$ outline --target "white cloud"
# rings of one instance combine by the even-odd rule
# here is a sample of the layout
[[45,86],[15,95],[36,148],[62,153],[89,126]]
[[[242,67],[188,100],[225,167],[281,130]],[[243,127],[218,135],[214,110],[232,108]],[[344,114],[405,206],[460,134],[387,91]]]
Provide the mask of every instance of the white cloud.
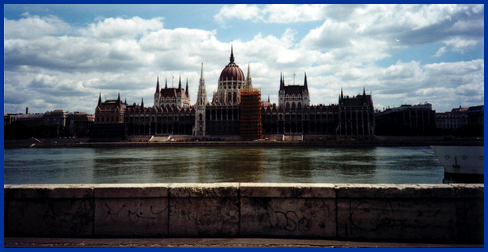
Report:
[[15,21],[13,20],[9,20],[4,17],[4,40],[11,39],[33,39],[42,37],[48,35],[57,35],[65,33],[70,31],[71,27],[67,23],[55,16],[40,17],[36,15],[31,17],[27,12],[24,18]]
[[234,18],[244,20],[257,21],[262,19],[262,11],[256,6],[250,5],[239,4],[231,6],[226,5],[222,7],[218,14],[215,15],[214,18],[217,22],[223,23],[225,19],[230,19]]
[[[437,111],[448,111],[453,107],[483,104],[484,59],[424,64],[421,58],[410,59],[406,62],[398,61],[387,67],[380,67],[377,62],[392,56],[406,48],[443,43],[437,50],[436,57],[449,51],[460,54],[475,48],[484,41],[483,34],[479,35],[484,7],[478,6],[354,5],[239,5],[222,7],[213,20],[233,25],[232,19],[257,22],[264,27],[280,28],[281,35],[260,30],[251,31],[251,39],[244,40],[238,36],[231,42],[219,41],[221,29],[207,30],[200,28],[163,28],[163,18],[103,18],[88,24],[74,33],[68,23],[54,16],[44,17],[26,15],[18,20],[3,19],[9,26],[4,39],[5,107],[6,111],[38,107],[40,112],[58,108],[92,112],[99,93],[111,100],[119,93],[130,103],[140,103],[142,96],[146,105],[151,105],[156,82],[156,76],[160,75],[160,86],[166,78],[171,86],[172,76],[182,76],[183,82],[189,78],[191,102],[195,102],[201,63],[203,62],[209,101],[216,90],[218,76],[229,60],[230,44],[233,43],[236,62],[246,74],[249,63],[254,86],[261,88],[263,101],[270,95],[273,103],[277,101],[280,73],[284,73],[286,84],[292,84],[294,72],[297,84],[303,84],[303,75],[306,70],[313,104],[325,104],[336,103],[342,86],[346,96],[361,93],[364,86],[368,93],[372,92],[376,107],[385,105],[398,106],[403,103],[431,102]],[[323,20],[320,24],[314,23],[303,31],[296,23]],[[38,35],[32,36],[22,26],[38,29]],[[11,27],[19,27],[20,31],[14,31]],[[229,28],[224,32],[235,32]],[[439,60],[439,56],[429,60]]]
[[107,18],[100,20],[95,24],[89,24],[88,28],[79,30],[80,34],[85,37],[91,37],[96,38],[101,40],[108,39],[128,39],[134,38],[139,35],[144,34],[149,31],[158,30],[163,28],[163,18],[159,17],[148,20],[143,19],[139,17],[134,17],[130,19],[125,19],[117,17],[118,18]]

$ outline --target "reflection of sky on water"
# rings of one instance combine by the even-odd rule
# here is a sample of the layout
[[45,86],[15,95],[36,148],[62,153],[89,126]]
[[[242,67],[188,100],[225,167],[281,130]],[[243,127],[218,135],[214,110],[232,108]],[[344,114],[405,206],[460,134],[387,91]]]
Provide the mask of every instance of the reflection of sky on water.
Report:
[[78,183],[171,183],[256,182],[313,183],[406,183],[419,184],[442,183],[443,168],[429,147],[395,147],[349,148],[287,147],[246,147],[228,146],[224,147],[208,146],[198,146],[200,147],[110,148],[8,149],[4,151],[4,174],[5,184]]

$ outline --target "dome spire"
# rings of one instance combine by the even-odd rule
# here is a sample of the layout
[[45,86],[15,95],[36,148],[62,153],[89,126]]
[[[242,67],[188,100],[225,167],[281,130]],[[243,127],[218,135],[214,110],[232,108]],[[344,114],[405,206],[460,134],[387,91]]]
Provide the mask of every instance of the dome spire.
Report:
[[230,63],[234,63],[234,57],[233,50],[233,46],[231,43],[231,52],[230,59]]

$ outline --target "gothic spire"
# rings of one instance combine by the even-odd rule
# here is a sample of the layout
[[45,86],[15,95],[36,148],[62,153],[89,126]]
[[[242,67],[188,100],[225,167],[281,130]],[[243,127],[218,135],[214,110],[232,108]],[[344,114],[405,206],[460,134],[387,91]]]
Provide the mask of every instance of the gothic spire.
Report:
[[117,102],[120,102],[120,93],[119,91],[118,96]]
[[234,57],[233,50],[233,46],[231,43],[231,52],[230,59],[230,63],[234,63]]
[[203,61],[201,64],[201,75],[200,79],[201,81],[204,80],[203,65]]
[[181,90],[181,74],[179,77],[179,83],[178,90]]
[[189,96],[188,87],[188,77],[186,80],[186,86],[185,91],[187,98]]
[[365,87],[363,87],[363,96],[367,95],[366,94],[365,91]]
[[157,82],[156,93],[160,93],[159,82],[159,74],[157,77]]
[[101,99],[101,93],[99,93],[99,97],[98,104],[100,106],[102,102]]
[[304,86],[307,91],[308,89],[307,76],[305,71],[304,83]]
[[167,79],[165,79],[165,89],[167,89]]
[[283,74],[281,72],[280,79],[280,90],[284,90],[284,86],[285,86]]
[[144,108],[143,97],[141,103],[141,108]]

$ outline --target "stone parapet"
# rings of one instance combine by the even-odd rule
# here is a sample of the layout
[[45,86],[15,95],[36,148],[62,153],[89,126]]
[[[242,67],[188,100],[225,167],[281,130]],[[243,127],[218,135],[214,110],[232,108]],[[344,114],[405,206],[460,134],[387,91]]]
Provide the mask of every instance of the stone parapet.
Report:
[[312,238],[341,240],[407,242],[474,243],[482,244],[484,235],[484,184],[433,185],[349,184],[279,183],[189,183],[157,184],[140,184],[4,185],[4,229],[6,237],[20,236],[35,237],[129,237],[211,237]]

